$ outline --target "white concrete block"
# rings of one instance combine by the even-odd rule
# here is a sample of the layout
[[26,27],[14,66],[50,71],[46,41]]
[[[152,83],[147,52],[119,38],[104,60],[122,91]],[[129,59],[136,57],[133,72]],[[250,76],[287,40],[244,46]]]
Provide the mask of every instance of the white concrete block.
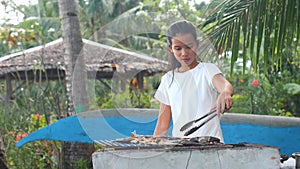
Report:
[[143,147],[137,148],[130,147],[128,148],[115,148],[101,149],[94,153],[92,157],[94,169],[280,169],[280,156],[278,148],[259,145],[236,146],[232,145],[224,145],[222,146],[195,146],[187,147],[189,146],[177,147],[155,147],[147,148]]

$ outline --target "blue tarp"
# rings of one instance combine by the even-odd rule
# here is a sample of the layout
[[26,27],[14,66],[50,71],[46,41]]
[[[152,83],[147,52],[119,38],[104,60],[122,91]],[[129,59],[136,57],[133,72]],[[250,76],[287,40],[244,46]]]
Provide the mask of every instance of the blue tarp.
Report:
[[[97,143],[97,140],[113,140],[119,138],[125,138],[130,136],[133,131],[135,131],[141,135],[152,135],[156,124],[156,117],[137,117],[129,116],[131,117],[117,116],[108,117],[100,116],[85,117],[77,116],[71,116],[60,120],[46,127],[40,129],[32,133],[17,143],[17,147],[20,147],[29,142],[37,140],[51,140],[77,142]],[[262,144],[270,146],[275,146],[279,148],[282,154],[290,154],[300,151],[300,126],[292,127],[274,127],[259,125],[245,124],[221,123],[225,144],[236,144],[244,142],[252,144]]]

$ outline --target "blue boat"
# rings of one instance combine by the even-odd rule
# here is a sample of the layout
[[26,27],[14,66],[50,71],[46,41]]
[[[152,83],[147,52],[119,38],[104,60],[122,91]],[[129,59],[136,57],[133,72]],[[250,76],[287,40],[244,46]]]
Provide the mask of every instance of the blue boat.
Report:
[[[51,140],[77,142],[98,143],[102,140],[112,140],[129,137],[133,131],[140,135],[152,135],[157,121],[158,109],[107,109],[84,112],[77,115],[64,118],[50,125],[40,129],[28,135],[17,143],[17,147],[20,147],[29,142],[37,140]],[[237,144],[242,143],[259,144],[278,147],[281,154],[286,154],[291,155],[296,152],[300,152],[300,118],[292,117],[286,117],[262,115],[241,114],[231,113],[227,113],[221,116],[221,125],[224,137],[225,144]]]

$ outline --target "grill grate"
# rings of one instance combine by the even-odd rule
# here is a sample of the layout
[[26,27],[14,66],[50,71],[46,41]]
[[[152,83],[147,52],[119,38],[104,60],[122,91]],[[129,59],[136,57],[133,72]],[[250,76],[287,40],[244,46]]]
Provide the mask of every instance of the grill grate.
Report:
[[120,147],[132,147],[141,146],[143,145],[139,145],[130,143],[121,143],[114,140],[95,140],[96,143],[104,146]]
[[212,137],[208,136],[201,137],[187,138],[183,138],[165,137],[161,137],[143,136],[139,136],[137,137],[132,137],[114,140],[95,140],[95,143],[105,146],[114,147],[145,147],[164,146],[168,146],[172,145],[183,146],[204,145],[207,144],[213,145],[211,144],[221,144],[219,139],[217,138]]

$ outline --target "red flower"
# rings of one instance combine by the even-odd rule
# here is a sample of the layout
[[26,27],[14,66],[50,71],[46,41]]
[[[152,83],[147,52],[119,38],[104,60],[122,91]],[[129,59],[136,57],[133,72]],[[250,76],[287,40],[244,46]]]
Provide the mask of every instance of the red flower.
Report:
[[41,116],[41,114],[36,114],[37,121],[38,120],[40,120]]
[[24,133],[20,136],[23,138],[27,137],[28,135],[28,133]]
[[259,85],[259,81],[255,79],[252,81],[252,86],[256,87],[257,86]]
[[21,137],[22,137],[21,133],[18,133],[16,137],[16,142],[20,141]]
[[28,136],[28,133],[18,133],[16,137],[16,142],[18,142],[22,139]]

